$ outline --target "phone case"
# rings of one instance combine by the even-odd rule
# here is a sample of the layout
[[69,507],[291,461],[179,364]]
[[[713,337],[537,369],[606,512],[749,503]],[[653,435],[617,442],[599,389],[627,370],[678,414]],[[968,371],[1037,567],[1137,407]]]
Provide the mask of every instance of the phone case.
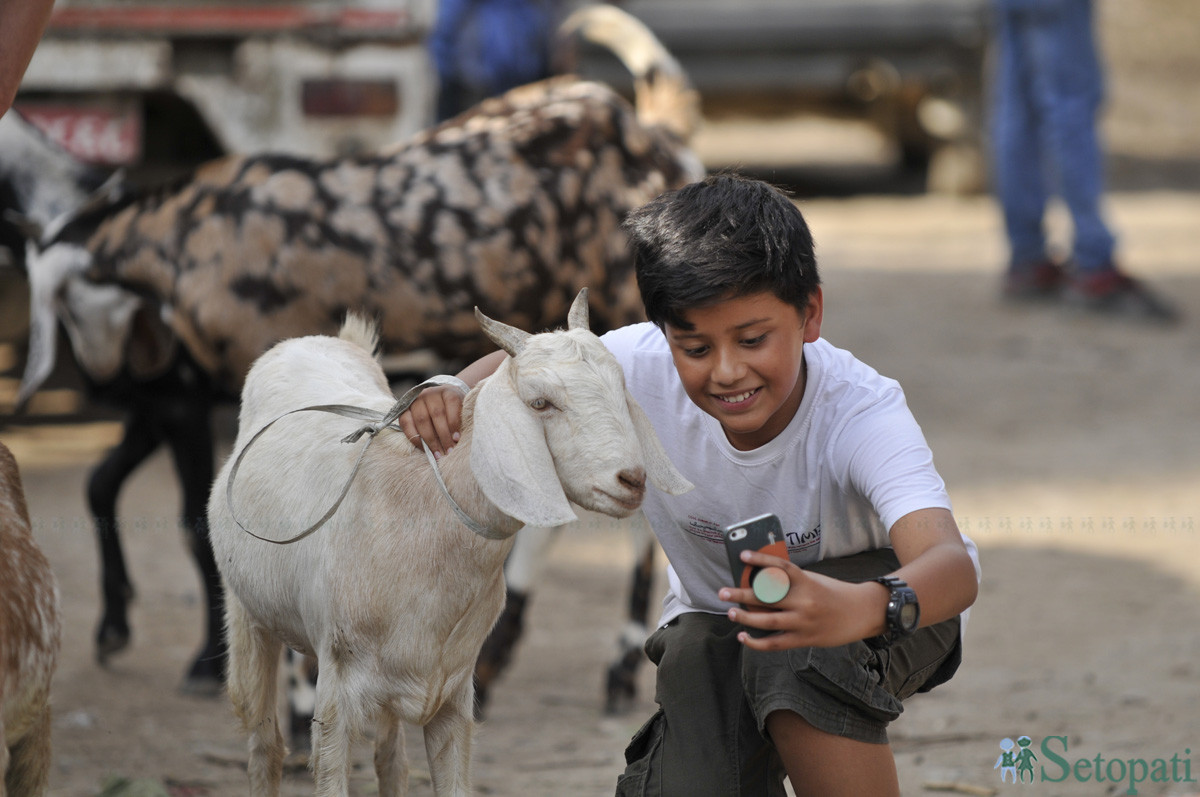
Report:
[[780,521],[774,514],[769,513],[742,521],[727,527],[724,533],[724,540],[734,584],[746,589],[754,589],[754,577],[762,568],[749,566],[740,560],[740,555],[743,550],[755,550],[785,559],[789,558],[787,546]]

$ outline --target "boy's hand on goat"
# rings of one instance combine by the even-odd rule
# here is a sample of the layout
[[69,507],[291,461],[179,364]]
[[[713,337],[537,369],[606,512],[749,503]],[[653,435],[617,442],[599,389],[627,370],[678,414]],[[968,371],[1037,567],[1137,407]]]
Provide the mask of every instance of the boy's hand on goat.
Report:
[[[442,456],[458,442],[461,425],[461,412],[464,395],[453,387],[436,387],[424,390],[398,419],[401,429],[412,444],[420,450],[423,441],[435,455]],[[495,351],[478,359],[458,373],[457,377],[469,387],[473,387],[496,371],[500,364],[507,356],[504,351]]]
[[740,558],[754,567],[778,567],[787,574],[789,585],[787,592],[778,602],[768,605],[758,600],[752,589],[722,588],[718,594],[720,600],[745,605],[729,609],[728,615],[731,620],[748,627],[777,633],[757,638],[744,631],[739,633],[739,640],[747,647],[758,650],[780,650],[801,647],[834,647],[877,635],[882,630],[888,591],[872,581],[862,584],[847,582],[804,570],[788,560],[753,551],[745,551]]
[[464,396],[460,390],[449,386],[427,388],[415,399],[409,409],[399,416],[398,422],[403,432],[413,446],[420,449],[423,441],[436,456],[444,455],[458,442],[461,425],[461,413]]

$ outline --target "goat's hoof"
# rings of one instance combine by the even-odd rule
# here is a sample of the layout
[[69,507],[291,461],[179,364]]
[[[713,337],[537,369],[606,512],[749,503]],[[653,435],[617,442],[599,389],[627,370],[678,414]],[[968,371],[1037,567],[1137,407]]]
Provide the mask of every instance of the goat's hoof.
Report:
[[96,661],[102,666],[106,667],[109,657],[123,650],[129,646],[131,638],[131,633],[127,627],[122,627],[102,622],[96,633]]

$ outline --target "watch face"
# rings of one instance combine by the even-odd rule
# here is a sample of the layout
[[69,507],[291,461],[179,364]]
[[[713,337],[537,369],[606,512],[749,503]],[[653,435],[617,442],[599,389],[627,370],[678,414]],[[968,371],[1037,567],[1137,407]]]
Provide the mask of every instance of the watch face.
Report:
[[906,603],[901,607],[899,615],[899,621],[902,628],[909,629],[914,628],[918,620],[918,606],[914,603]]

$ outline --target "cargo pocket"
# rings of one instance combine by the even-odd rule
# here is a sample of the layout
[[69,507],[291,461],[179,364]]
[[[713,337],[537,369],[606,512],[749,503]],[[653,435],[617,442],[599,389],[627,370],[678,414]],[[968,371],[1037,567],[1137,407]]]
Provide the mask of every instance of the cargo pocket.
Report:
[[956,672],[961,662],[962,654],[958,617],[921,630],[913,639],[901,643],[893,649],[894,672],[889,673],[887,686],[899,699],[903,700],[918,692],[927,692],[950,679]]
[[[796,674],[839,701],[880,722],[890,722],[898,717],[903,710],[900,701],[885,688],[883,681],[889,667],[888,651],[876,651],[860,641],[838,648],[817,648],[797,649],[807,654],[803,666],[796,669]],[[805,670],[818,678],[805,678]]]
[[625,751],[626,769],[617,779],[616,797],[661,797],[660,775],[655,776],[664,734],[663,726],[665,720],[664,711],[660,707],[657,712],[636,732]]
[[900,685],[895,694],[898,699],[903,701],[917,693],[930,677],[940,666],[940,662],[935,663],[909,674]]

